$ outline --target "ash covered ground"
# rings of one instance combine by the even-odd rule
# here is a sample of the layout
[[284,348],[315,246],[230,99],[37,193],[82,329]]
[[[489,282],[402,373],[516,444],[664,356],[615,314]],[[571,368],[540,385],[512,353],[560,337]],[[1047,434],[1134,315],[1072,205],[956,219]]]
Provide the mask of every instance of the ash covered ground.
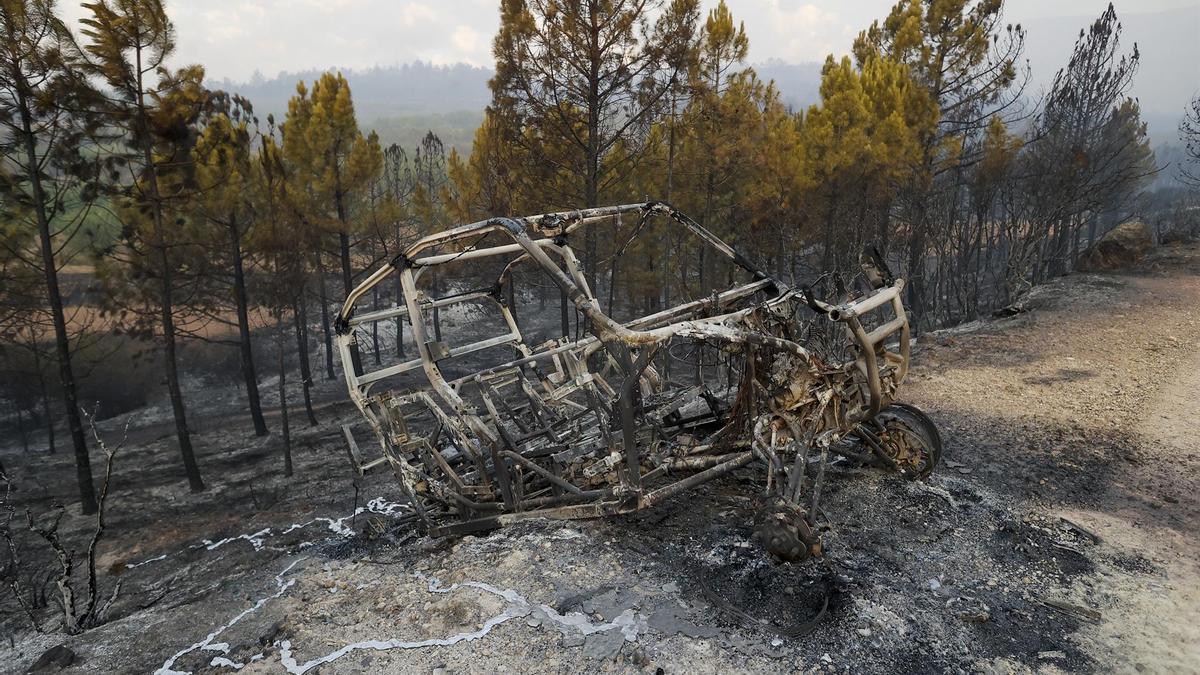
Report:
[[[750,539],[757,475],[751,468],[705,485],[655,510],[608,520],[565,522],[532,521],[477,537],[430,539],[415,532],[398,488],[386,474],[355,480],[346,460],[338,425],[356,419],[335,382],[320,385],[319,426],[298,428],[296,477],[283,478],[277,438],[250,440],[234,396],[211,392],[199,407],[197,449],[212,488],[192,496],[181,483],[170,427],[150,410],[135,414],[114,482],[108,533],[99,554],[103,588],[122,583],[108,623],[76,637],[32,631],[5,596],[0,671],[17,673],[57,656],[67,672],[731,672],[1200,672],[1200,444],[1193,435],[1200,404],[1200,253],[1194,246],[1161,250],[1138,270],[1118,275],[1075,275],[1038,288],[1021,314],[922,337],[903,398],[930,412],[946,442],[945,462],[928,482],[914,482],[873,470],[842,468],[829,480],[821,518],[826,557],[803,565],[773,565]],[[0,451],[20,487],[20,505],[42,510],[55,496],[49,476],[70,470],[66,455],[27,461],[9,446]],[[68,512],[63,537],[76,542],[87,534],[90,520]],[[124,418],[103,424],[105,436],[119,437]]]

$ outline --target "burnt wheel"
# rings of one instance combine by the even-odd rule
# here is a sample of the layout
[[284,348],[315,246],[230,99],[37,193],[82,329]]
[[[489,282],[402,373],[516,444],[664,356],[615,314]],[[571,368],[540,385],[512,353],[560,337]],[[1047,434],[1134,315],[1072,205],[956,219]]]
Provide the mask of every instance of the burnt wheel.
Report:
[[809,524],[805,511],[799,506],[781,499],[776,499],[759,510],[756,515],[753,539],[761,544],[767,552],[781,561],[795,563],[803,562],[811,557],[820,556],[822,552],[821,540]]
[[921,411],[910,405],[897,403],[884,408],[874,419],[879,443],[887,457],[897,466],[902,474],[912,479],[923,479],[928,477],[940,461],[942,452],[942,441],[936,426],[930,418]]

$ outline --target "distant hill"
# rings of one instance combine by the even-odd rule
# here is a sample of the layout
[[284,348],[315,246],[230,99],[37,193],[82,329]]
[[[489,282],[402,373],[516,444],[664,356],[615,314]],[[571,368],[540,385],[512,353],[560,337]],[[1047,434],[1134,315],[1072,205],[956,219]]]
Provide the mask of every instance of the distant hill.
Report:
[[[400,65],[380,66],[364,70],[354,70],[331,67],[332,71],[341,70],[350,81],[356,109],[362,119],[403,115],[421,115],[469,110],[482,110],[489,100],[487,83],[492,74],[490,69],[461,64],[441,66],[419,61]],[[295,93],[297,83],[302,81],[309,85],[324,71],[313,70],[298,72],[285,72],[268,80],[259,75],[244,83],[225,80],[208,82],[211,87],[238,92],[252,100],[261,118],[269,111],[280,117],[286,110],[287,102]]]
[[[440,66],[422,62],[376,67],[366,70],[342,70],[350,82],[361,126],[377,131],[385,144],[397,143],[411,151],[429,129],[438,134],[447,146],[467,151],[491,96],[487,86],[492,69],[462,64]],[[323,71],[313,70],[293,73],[286,72],[269,79],[257,74],[248,82],[236,82],[226,79],[209,81],[208,86],[242,94],[253,103],[256,115],[264,121],[269,113],[282,120],[299,81],[310,85]],[[775,80],[787,105],[798,110],[816,102],[820,75],[820,63],[789,64],[776,60],[754,66],[762,78]]]
[[[457,147],[461,152],[469,149],[472,136],[482,119],[483,110],[491,98],[486,84],[493,73],[490,69],[461,64],[441,66],[420,62],[376,67],[364,70],[341,69],[350,82],[357,114],[362,125],[379,133],[384,144],[398,143],[411,151],[429,129],[434,130],[448,147]],[[208,86],[242,94],[253,103],[256,115],[263,120],[271,113],[281,122],[286,112],[288,100],[295,94],[297,84],[302,81],[309,85],[324,71],[312,70],[292,73],[287,71],[269,80],[258,74],[248,82],[234,82],[227,79],[208,82]]]

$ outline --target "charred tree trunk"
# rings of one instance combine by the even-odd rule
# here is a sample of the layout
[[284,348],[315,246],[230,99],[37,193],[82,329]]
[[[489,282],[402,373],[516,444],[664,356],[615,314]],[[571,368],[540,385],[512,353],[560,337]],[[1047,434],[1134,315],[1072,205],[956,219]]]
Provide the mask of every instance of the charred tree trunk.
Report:
[[41,179],[31,112],[24,93],[17,92],[24,139],[24,146],[31,184],[49,306],[55,335],[56,357],[59,368],[59,378],[74,450],[77,480],[83,515],[96,513],[97,503],[87,444],[81,419],[71,360],[71,349],[66,325],[49,221],[46,211],[46,198]]
[[145,100],[141,48],[136,48],[137,97],[135,102],[137,118],[141,133],[140,147],[150,201],[154,228],[153,235],[153,247],[158,255],[160,282],[160,317],[163,334],[165,364],[169,394],[172,406],[180,452],[191,490],[197,492],[205,489],[194,454],[180,385],[176,352],[176,332],[173,316],[174,305],[173,294],[173,271],[165,238],[165,228],[162,199],[158,183],[158,177],[152,144],[153,135],[150,127],[149,116]]
[[299,364],[302,381],[304,403],[310,426],[317,426],[318,422],[314,413],[311,398],[312,377],[311,372],[306,308],[307,300],[302,287],[293,302],[293,313],[297,343]]
[[277,322],[277,335],[278,369],[279,381],[278,392],[280,404],[281,426],[284,456],[284,474],[289,477],[293,475],[293,465],[290,433],[288,405],[286,393],[286,372],[284,355],[285,329],[282,311],[280,313]]
[[236,220],[231,219],[229,227],[230,246],[234,275],[234,292],[239,334],[240,365],[246,388],[248,403],[257,437],[269,434],[263,414],[256,376],[248,315],[248,307],[243,254],[241,246],[241,232]]
[[319,299],[321,307],[322,330],[324,343],[326,378],[332,380],[335,376],[333,360],[333,351],[331,325],[329,312],[325,273],[321,256],[319,253],[317,266],[319,283]]

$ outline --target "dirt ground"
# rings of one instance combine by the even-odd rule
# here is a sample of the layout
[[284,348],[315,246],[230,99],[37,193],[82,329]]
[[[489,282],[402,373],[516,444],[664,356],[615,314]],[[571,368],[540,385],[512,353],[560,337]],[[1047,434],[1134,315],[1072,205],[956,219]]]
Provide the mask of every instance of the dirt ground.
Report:
[[[774,565],[749,540],[756,475],[751,469],[699,488],[670,504],[632,517],[576,522],[532,521],[479,537],[431,540],[411,531],[409,512],[387,475],[353,479],[337,425],[356,418],[344,403],[322,406],[320,426],[310,428],[295,416],[297,476],[282,477],[279,439],[248,436],[249,423],[216,396],[199,416],[198,452],[211,489],[188,495],[168,427],[153,414],[136,415],[131,440],[119,457],[107,539],[99,550],[104,591],[122,581],[108,623],[76,637],[32,631],[6,595],[1,603],[0,672],[20,673],[60,643],[71,652],[66,672],[320,673],[463,672],[1200,672],[1200,442],[1193,431],[1200,412],[1200,247],[1158,250],[1140,269],[1113,275],[1073,275],[1036,289],[1023,313],[924,336],[902,398],[930,412],[946,442],[944,465],[927,482],[911,482],[871,470],[842,468],[828,486],[822,518],[826,557],[800,566]],[[69,470],[69,456],[23,458],[9,446],[0,450],[21,491],[17,499],[42,512],[56,495],[49,477]],[[68,512],[62,526],[66,540],[79,542],[91,521]],[[123,418],[100,427],[111,443],[121,436]],[[336,400],[337,384],[327,383],[319,400]]]

